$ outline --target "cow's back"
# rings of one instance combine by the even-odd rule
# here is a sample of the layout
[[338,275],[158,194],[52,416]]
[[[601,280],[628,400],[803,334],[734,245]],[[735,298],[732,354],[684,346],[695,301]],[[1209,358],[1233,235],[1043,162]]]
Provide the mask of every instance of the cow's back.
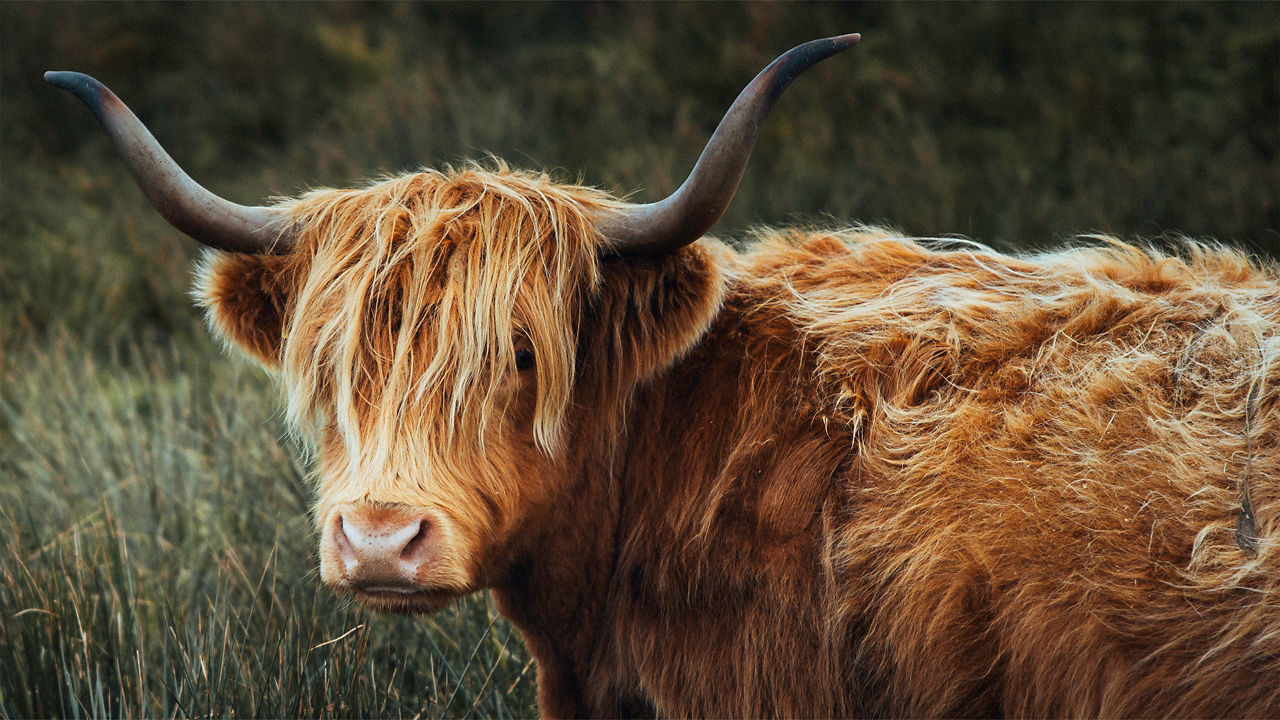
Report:
[[857,628],[851,651],[885,688],[883,712],[1038,715],[1268,715],[1280,711],[1280,349],[1280,289],[1273,269],[1255,267],[1236,252],[1189,246],[1181,259],[1119,245],[1018,259],[982,252],[937,252],[891,237],[868,233],[851,237],[773,238],[747,257],[750,293],[779,296],[816,359],[818,396],[854,438],[854,459],[840,487],[849,519],[831,537],[842,627]]

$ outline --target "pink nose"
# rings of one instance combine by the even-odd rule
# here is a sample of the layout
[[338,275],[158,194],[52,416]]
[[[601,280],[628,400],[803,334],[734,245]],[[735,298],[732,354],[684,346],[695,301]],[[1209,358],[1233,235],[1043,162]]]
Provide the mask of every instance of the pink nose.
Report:
[[354,587],[369,592],[414,592],[417,588],[418,580],[431,561],[433,553],[431,525],[425,516],[398,508],[391,510],[349,508],[344,511],[335,512],[331,527],[343,578]]

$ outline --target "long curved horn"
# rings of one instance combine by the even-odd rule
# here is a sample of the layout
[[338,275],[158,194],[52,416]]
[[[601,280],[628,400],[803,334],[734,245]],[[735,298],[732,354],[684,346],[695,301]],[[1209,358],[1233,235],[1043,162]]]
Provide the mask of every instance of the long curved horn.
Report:
[[47,81],[74,94],[94,113],[127,165],[136,182],[157,210],[174,226],[200,243],[221,250],[251,254],[286,253],[293,248],[294,234],[284,213],[275,208],[239,205],[213,194],[190,178],[164,150],[143,124],[111,90],[90,76],[78,72],[53,71],[43,74]]
[[709,230],[725,213],[736,191],[762,124],[779,96],[799,74],[813,65],[851,46],[860,40],[860,34],[855,33],[812,41],[796,47],[776,59],[756,76],[738,96],[719,124],[687,179],[672,195],[654,203],[626,206],[622,212],[602,218],[599,229],[614,252],[624,255],[645,255],[666,253],[695,241]]

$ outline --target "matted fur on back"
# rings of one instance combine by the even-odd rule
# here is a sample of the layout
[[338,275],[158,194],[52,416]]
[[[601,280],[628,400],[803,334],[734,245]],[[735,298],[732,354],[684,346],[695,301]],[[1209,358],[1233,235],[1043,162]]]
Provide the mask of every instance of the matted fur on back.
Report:
[[[852,431],[854,467],[837,485],[850,518],[825,542],[843,590],[834,614],[865,633],[855,653],[883,672],[887,712],[918,716],[989,710],[1008,715],[1266,715],[1280,704],[1280,528],[1280,287],[1274,266],[1260,266],[1237,251],[1186,243],[1178,257],[1097,237],[1098,247],[1019,257],[974,250],[933,250],[879,230],[833,235],[768,232],[748,253],[738,277],[752,314],[786,314],[815,363],[817,404]],[[1239,531],[1242,502],[1247,502],[1254,524]]]

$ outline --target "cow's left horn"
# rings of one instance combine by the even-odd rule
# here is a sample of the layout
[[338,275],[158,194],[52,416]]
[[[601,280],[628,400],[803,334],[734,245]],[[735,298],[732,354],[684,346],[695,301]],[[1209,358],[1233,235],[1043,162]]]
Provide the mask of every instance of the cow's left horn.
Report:
[[220,250],[255,254],[288,252],[293,248],[294,234],[284,213],[276,208],[239,205],[215,195],[191,179],[164,150],[139,119],[105,86],[90,76],[75,72],[53,71],[43,74],[47,81],[72,93],[88,106],[105,130],[139,186],[157,210],[175,227],[199,242]]
[[615,253],[626,255],[660,254],[675,250],[696,240],[709,230],[726,211],[735,193],[762,124],[778,97],[802,71],[858,42],[860,35],[856,33],[812,41],[796,47],[774,60],[742,91],[720,122],[691,173],[681,186],[667,198],[650,204],[626,206],[621,212],[602,218],[599,229]]

